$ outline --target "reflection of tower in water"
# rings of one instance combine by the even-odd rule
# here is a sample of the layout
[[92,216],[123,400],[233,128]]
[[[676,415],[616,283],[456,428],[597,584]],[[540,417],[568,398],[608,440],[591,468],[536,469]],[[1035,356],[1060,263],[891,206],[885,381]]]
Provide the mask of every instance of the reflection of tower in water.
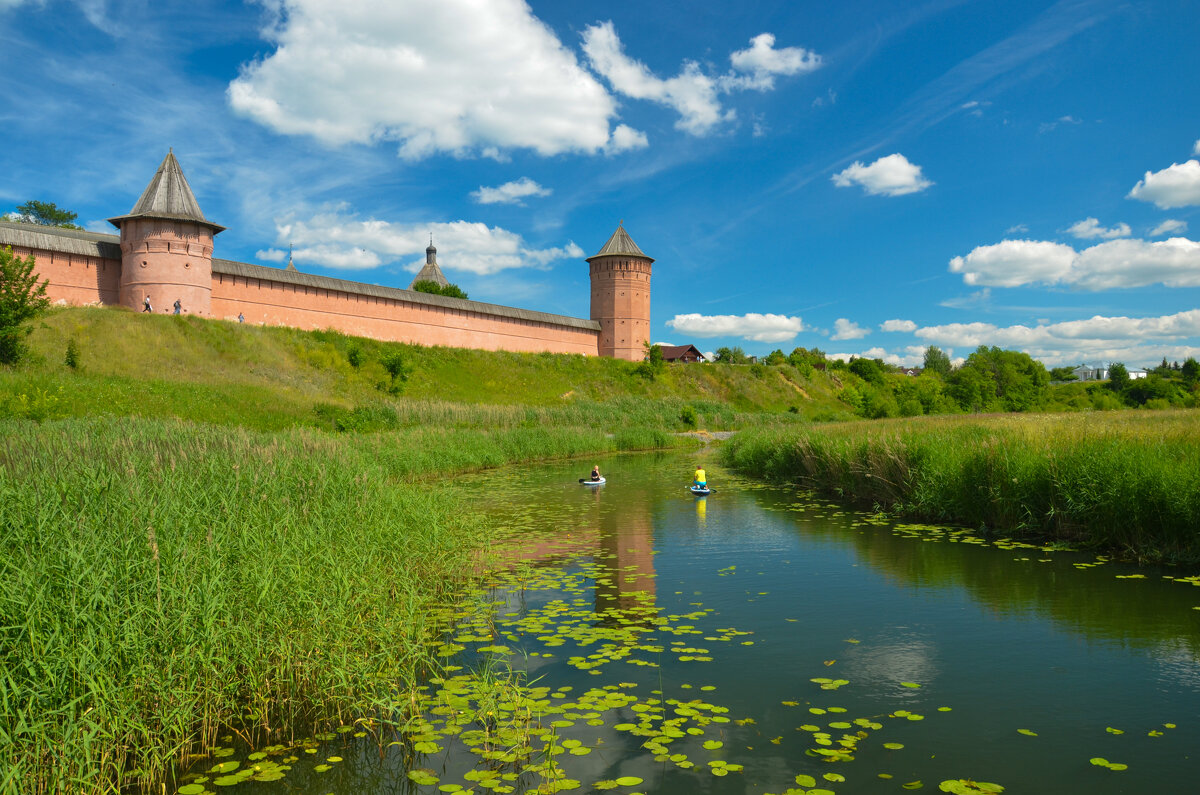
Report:
[[597,612],[613,609],[621,611],[644,612],[647,617],[654,614],[656,590],[653,554],[654,550],[654,529],[648,505],[635,501],[623,502],[610,500],[607,505],[601,506],[596,518],[600,535],[597,553],[597,578],[595,604]]

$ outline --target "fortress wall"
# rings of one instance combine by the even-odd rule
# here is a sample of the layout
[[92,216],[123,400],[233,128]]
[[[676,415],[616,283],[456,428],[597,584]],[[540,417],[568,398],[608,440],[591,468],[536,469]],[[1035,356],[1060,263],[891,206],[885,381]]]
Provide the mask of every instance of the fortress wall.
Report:
[[[340,280],[228,260],[212,259],[210,316],[235,321],[240,311],[248,322],[313,330],[332,328],[347,334],[407,343],[521,352],[544,352],[598,355],[599,324],[593,321]],[[47,292],[53,303],[75,305],[119,305],[122,266],[120,245],[116,236],[72,230],[41,230],[0,220],[0,246],[12,245],[15,254],[24,257],[34,254],[38,277],[49,281]],[[157,299],[153,306],[156,313],[171,312],[171,304]],[[194,314],[194,303],[184,301],[184,314]]]
[[35,271],[39,277],[49,281],[46,294],[54,304],[84,305],[113,304],[118,302],[121,265],[119,255],[115,258],[104,257],[100,250],[93,246],[91,252],[60,251],[48,250],[44,248],[10,243],[0,243],[0,245],[12,245],[14,255],[25,258],[32,254],[35,259]]
[[[248,322],[311,329],[333,328],[347,334],[408,343],[506,351],[572,353],[596,356],[598,331],[583,324],[557,323],[538,318],[539,313],[489,311],[490,305],[444,298],[439,302],[407,301],[394,297],[265,278],[213,272],[211,316],[235,321],[240,311]],[[383,288],[377,292],[408,292]]]

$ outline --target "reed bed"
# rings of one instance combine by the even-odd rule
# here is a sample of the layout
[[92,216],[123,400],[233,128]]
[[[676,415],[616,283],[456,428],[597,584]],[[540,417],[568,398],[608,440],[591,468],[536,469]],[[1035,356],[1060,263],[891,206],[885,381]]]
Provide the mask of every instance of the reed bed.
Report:
[[631,429],[612,436],[591,428],[415,429],[391,433],[336,436],[305,429],[274,433],[146,420],[70,420],[37,424],[21,421],[0,422],[0,519],[4,548],[0,561],[0,792],[114,792],[162,780],[172,766],[228,725],[274,731],[318,720],[353,720],[415,681],[432,659],[428,643],[440,630],[437,607],[459,594],[472,551],[486,543],[487,530],[452,490],[429,483],[431,476],[527,460],[669,444],[674,440],[660,431]]
[[838,424],[802,429],[772,429],[741,433],[722,449],[724,463],[750,474],[789,482],[905,516],[1093,545],[1141,560],[1200,561],[1200,413],[1183,411],[924,418],[901,421]]

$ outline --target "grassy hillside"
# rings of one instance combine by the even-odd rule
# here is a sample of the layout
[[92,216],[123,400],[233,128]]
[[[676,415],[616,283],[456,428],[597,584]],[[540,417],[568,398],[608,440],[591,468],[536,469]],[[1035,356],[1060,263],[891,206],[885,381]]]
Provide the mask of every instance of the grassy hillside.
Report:
[[[614,423],[689,427],[688,414],[696,415],[696,427],[716,429],[742,426],[766,413],[782,421],[845,418],[847,409],[835,396],[839,385],[820,372],[806,379],[791,367],[669,365],[651,379],[633,363],[577,355],[505,353],[384,343],[328,331],[308,332],[188,317],[150,316],[115,308],[58,308],[39,321],[31,339],[34,356],[17,370],[0,372],[0,414],[43,418],[104,415],[184,418],[195,421],[273,429],[298,426],[392,427],[431,422],[466,423],[461,406],[473,406],[469,421],[475,422],[480,407],[490,407],[489,422],[501,425],[600,419]],[[74,345],[76,367],[67,366],[67,349]]]

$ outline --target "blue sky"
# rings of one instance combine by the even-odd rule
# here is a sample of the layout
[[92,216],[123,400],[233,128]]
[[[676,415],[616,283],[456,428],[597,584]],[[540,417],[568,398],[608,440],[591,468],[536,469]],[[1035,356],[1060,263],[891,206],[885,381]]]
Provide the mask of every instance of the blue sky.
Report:
[[598,250],[621,221],[654,263],[651,338],[708,350],[738,344],[751,354],[801,346],[919,365],[925,346],[936,345],[960,359],[982,344],[1027,351],[1049,365],[1118,361],[1138,367],[1200,354],[1200,7],[1192,0],[1041,0],[894,2],[519,2],[510,0],[267,0],[246,3],[101,0],[0,0],[0,211],[35,197],[74,210],[89,229],[112,231],[103,219],[128,211],[172,146],[208,218],[229,228],[217,238],[217,257],[282,266],[290,243],[300,270],[402,288],[409,285],[432,232],[445,274],[478,300],[588,317],[587,257]]

